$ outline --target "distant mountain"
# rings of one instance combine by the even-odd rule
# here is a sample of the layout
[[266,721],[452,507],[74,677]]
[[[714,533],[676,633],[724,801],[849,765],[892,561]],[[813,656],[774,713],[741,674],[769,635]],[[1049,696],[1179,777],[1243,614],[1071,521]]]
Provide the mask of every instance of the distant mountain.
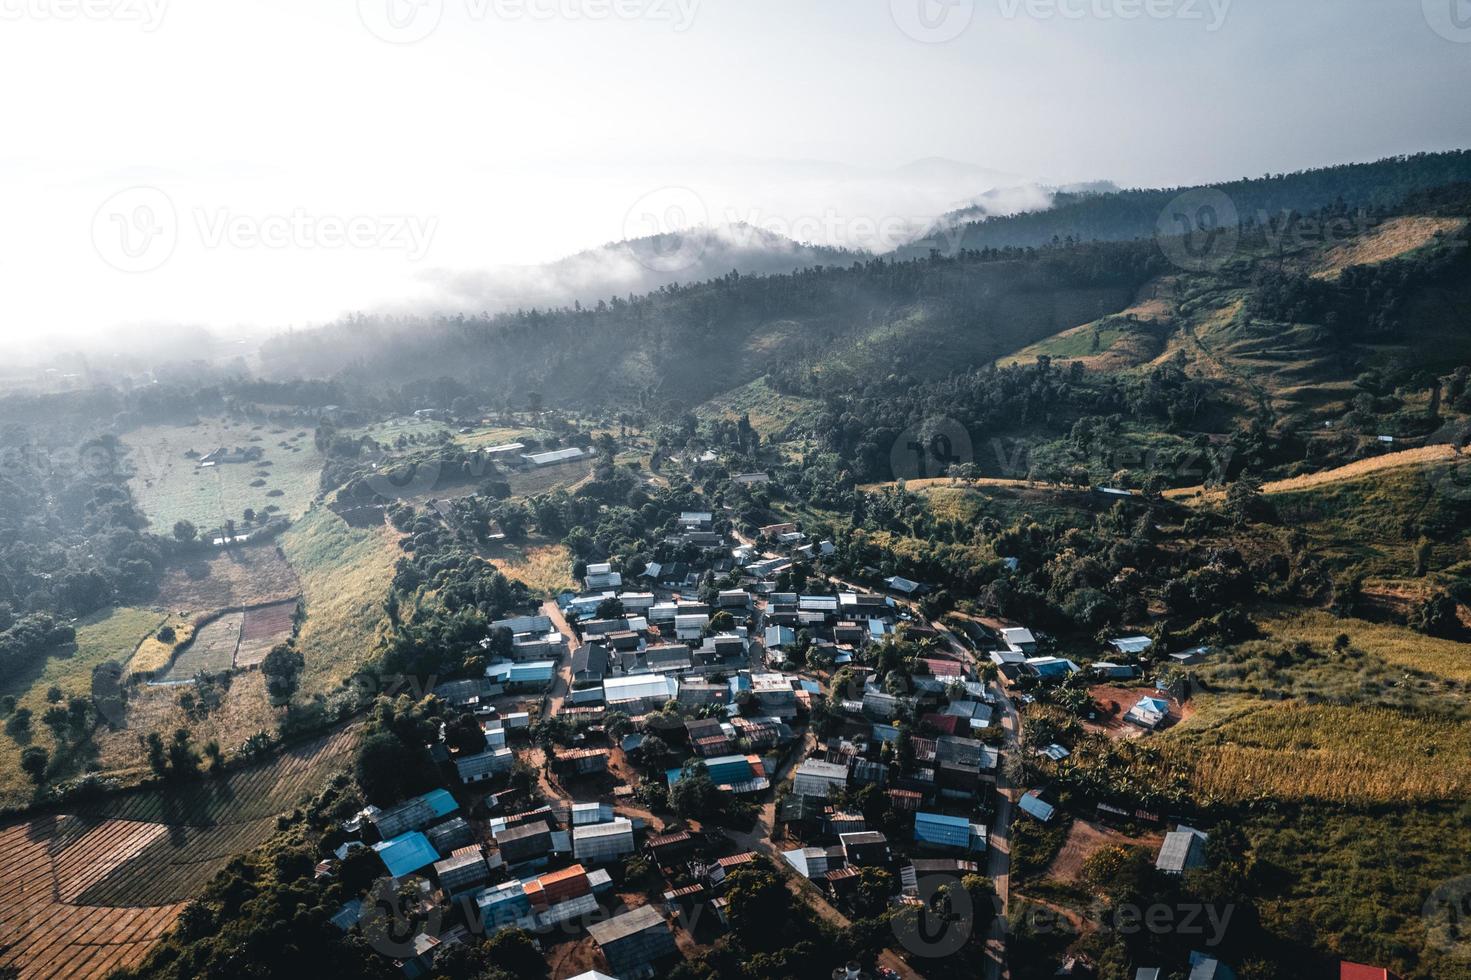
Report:
[[1418,191],[1471,180],[1471,150],[1423,154],[1205,185],[1155,189],[1134,189],[1102,193],[1091,187],[1059,190],[1046,205],[1003,216],[988,215],[956,225],[943,223],[897,255],[901,257],[922,257],[934,249],[949,255],[960,249],[1039,247],[1056,241],[1119,241],[1154,237],[1167,207],[1181,194],[1211,190],[1225,194],[1242,225],[1260,224],[1288,211],[1308,212],[1339,203],[1351,210],[1395,207]]
[[677,283],[701,282],[736,272],[753,275],[779,274],[819,265],[845,264],[866,258],[868,253],[801,243],[750,224],[734,224],[711,228],[707,227],[610,243],[540,266],[503,267],[437,276],[438,301],[444,309],[496,312],[593,304],[616,296],[643,295]]

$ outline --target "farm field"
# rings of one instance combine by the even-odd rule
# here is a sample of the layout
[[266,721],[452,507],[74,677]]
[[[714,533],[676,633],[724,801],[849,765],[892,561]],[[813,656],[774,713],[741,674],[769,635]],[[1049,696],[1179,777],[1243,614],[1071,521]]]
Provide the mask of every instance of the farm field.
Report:
[[538,597],[553,597],[566,590],[576,590],[576,584],[571,577],[572,556],[563,544],[537,544],[528,542],[523,545],[502,545],[493,549],[488,559],[508,578],[521,581]]
[[255,847],[275,832],[275,816],[324,787],[350,756],[356,733],[347,729],[292,750],[269,763],[234,773],[222,780],[208,780],[177,787],[142,790],[108,798],[65,815],[50,815],[0,828],[0,851],[8,870],[0,879],[0,971],[14,967],[17,978],[100,978],[119,968],[136,964],[172,924],[184,906],[235,853]]
[[39,721],[47,706],[46,693],[53,684],[61,689],[64,697],[91,695],[93,668],[110,661],[125,665],[141,640],[154,632],[164,621],[163,615],[153,610],[119,607],[79,620],[75,648],[63,648],[56,651],[41,664],[0,678],[0,695],[15,695],[19,706],[31,709],[34,717],[29,740],[21,745],[9,736],[0,736],[0,804],[13,805],[30,800],[31,784],[19,768],[19,754],[26,745],[39,745],[54,754],[56,746],[51,731]]
[[1204,794],[1228,801],[1263,796],[1282,800],[1366,804],[1427,802],[1465,797],[1471,790],[1471,725],[1459,718],[1412,714],[1391,709],[1228,699],[1224,705],[1209,696],[1197,698],[1200,710],[1158,741],[1169,757],[1188,767],[1195,787]]
[[514,472],[507,479],[513,497],[531,497],[561,488],[569,488],[585,480],[592,473],[592,462],[586,458],[556,465]]
[[[130,482],[135,497],[157,534],[169,535],[176,521],[192,521],[201,533],[220,526],[227,519],[239,522],[246,507],[264,514],[271,506],[292,519],[303,514],[317,493],[322,460],[309,434],[269,430],[266,426],[225,419],[209,419],[190,425],[144,426],[122,436],[134,474]],[[260,460],[201,468],[186,452],[206,453],[221,447],[255,447],[265,453]]]
[[197,628],[190,644],[178,652],[168,670],[158,676],[157,682],[161,684],[189,683],[199,672],[218,673],[232,668],[239,643],[244,615],[238,612],[224,614]]
[[[171,616],[154,634],[143,639],[136,648],[126,666],[128,674],[147,674],[165,669],[170,663],[177,648],[189,642],[193,634],[193,623],[183,617]],[[158,634],[165,626],[174,629],[174,641],[168,644],[159,638]]]
[[240,643],[235,655],[234,666],[240,668],[254,666],[260,663],[274,646],[289,638],[293,628],[293,620],[298,607],[295,599],[266,606],[245,610],[240,638]]
[[268,602],[292,599],[300,593],[300,585],[295,571],[272,543],[222,549],[203,557],[178,564],[168,570],[161,584],[157,602],[161,607],[183,613],[207,613],[218,609],[250,606]]
[[354,529],[326,507],[316,507],[281,537],[281,547],[300,578],[306,617],[298,636],[298,646],[307,661],[301,685],[304,694],[333,690],[374,654],[377,630],[385,618],[383,606],[400,554],[397,534],[386,525]]

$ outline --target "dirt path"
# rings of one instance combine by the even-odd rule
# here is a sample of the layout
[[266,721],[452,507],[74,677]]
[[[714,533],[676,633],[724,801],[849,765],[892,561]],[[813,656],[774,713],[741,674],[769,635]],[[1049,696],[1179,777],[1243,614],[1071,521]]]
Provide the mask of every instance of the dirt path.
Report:
[[552,687],[545,698],[544,717],[552,717],[560,712],[570,691],[573,654],[581,645],[575,633],[561,611],[555,600],[546,600],[541,607],[543,614],[549,617],[554,625],[563,635],[566,641],[567,652],[560,658]]

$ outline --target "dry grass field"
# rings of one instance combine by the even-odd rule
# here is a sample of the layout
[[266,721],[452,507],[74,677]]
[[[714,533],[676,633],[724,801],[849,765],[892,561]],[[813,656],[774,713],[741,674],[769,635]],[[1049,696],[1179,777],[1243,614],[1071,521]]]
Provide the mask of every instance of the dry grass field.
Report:
[[1331,249],[1323,254],[1312,274],[1318,278],[1329,279],[1338,277],[1349,266],[1378,264],[1401,256],[1431,243],[1437,236],[1453,234],[1465,225],[1464,219],[1423,216],[1402,216],[1386,221],[1371,233],[1359,237],[1350,242]]
[[301,686],[304,695],[333,689],[374,654],[378,629],[385,620],[384,602],[401,552],[397,533],[385,525],[354,529],[326,507],[316,507],[282,536],[280,545],[300,579],[306,618],[298,635],[298,646],[307,662]]
[[508,578],[521,581],[538,597],[553,597],[566,590],[574,590],[578,587],[571,577],[572,556],[563,544],[539,544],[529,542],[521,546],[503,545],[494,549],[487,559]]
[[199,672],[219,673],[233,668],[244,617],[241,612],[224,614],[197,627],[190,643],[178,651],[171,666],[156,679],[163,684],[175,684],[191,681]]
[[1423,671],[1450,680],[1471,684],[1471,644],[1427,636],[1399,625],[1375,623],[1357,619],[1341,619],[1321,610],[1291,609],[1261,620],[1259,624],[1268,637],[1286,642],[1305,641],[1321,648],[1328,648],[1338,634],[1347,634],[1354,646],[1394,666]]
[[1464,798],[1471,789],[1471,725],[1461,720],[1375,708],[1205,697],[1196,699],[1198,712],[1156,743],[1173,759],[1189,768],[1194,785],[1202,793],[1228,800],[1270,797],[1283,800],[1365,804],[1385,803],[1402,804]]
[[[182,616],[171,616],[154,634],[145,638],[139,643],[127,665],[127,673],[132,674],[149,674],[163,670],[169,666],[177,649],[189,643],[193,635],[194,626],[192,621]],[[158,635],[165,626],[174,629],[174,641],[166,644]]]

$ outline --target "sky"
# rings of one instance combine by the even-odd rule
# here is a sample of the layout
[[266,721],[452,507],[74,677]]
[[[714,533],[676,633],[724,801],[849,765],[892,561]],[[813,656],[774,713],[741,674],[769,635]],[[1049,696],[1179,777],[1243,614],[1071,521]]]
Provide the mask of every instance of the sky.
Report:
[[229,0],[0,0],[0,334],[17,342],[123,337],[171,326],[205,326],[229,335],[313,325],[359,309],[434,310],[446,302],[440,282],[471,271],[532,266],[611,241],[688,224],[746,221],[817,243],[882,248],[898,227],[944,212],[995,186],[1109,180],[1125,186],[1173,186],[1471,144],[1471,0]]

